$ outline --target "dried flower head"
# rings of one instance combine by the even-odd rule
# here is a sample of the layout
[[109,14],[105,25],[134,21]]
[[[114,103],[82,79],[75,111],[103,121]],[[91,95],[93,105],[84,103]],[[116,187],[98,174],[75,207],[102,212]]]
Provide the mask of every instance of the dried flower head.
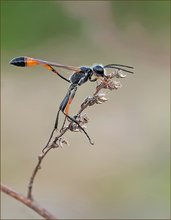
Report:
[[54,148],[63,147],[63,144],[68,145],[69,145],[69,142],[63,137],[58,137],[60,138],[55,139],[52,144],[51,147]]
[[107,73],[107,78],[113,79],[111,78],[125,78],[126,76],[126,75],[125,73],[124,75],[122,70],[115,70],[115,71],[108,74]]
[[[99,77],[99,83],[96,87],[96,90],[93,96],[89,96],[82,102],[81,107],[76,116],[73,117],[73,119],[72,121],[70,117],[67,117],[67,119],[69,123],[68,125],[65,125],[66,121],[64,121],[64,123],[60,131],[65,133],[65,130],[69,130],[75,132],[82,132],[82,131],[86,134],[90,141],[90,139],[88,135],[84,130],[86,128],[86,124],[87,124],[89,120],[86,113],[83,113],[83,112],[88,106],[92,106],[96,104],[101,104],[107,101],[106,94],[100,90],[103,90],[101,89],[110,90],[115,90],[122,87],[121,83],[117,81],[115,81],[115,78],[124,78],[127,76],[123,74],[121,70],[116,70],[112,72],[111,72],[108,74],[106,73],[104,78],[100,79]],[[68,143],[64,138],[60,137],[58,139],[57,137],[53,143],[52,142],[52,147],[56,148],[57,147],[62,147],[64,143],[68,145]]]
[[77,114],[79,115],[75,116],[76,121],[77,119],[78,124],[74,123],[75,122],[70,123],[69,129],[72,131],[76,132],[81,131],[80,126],[79,128],[78,123],[84,130],[86,128],[86,124],[87,124],[89,120],[86,113],[81,113],[83,114]]

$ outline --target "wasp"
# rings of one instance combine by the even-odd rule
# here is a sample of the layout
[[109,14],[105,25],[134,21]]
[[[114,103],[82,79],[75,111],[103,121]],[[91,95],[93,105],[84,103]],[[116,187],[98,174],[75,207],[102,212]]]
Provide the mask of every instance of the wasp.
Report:
[[[97,81],[99,79],[103,80],[106,76],[105,73],[105,69],[111,69],[111,68],[124,71],[125,72],[132,73],[134,72],[129,69],[134,69],[132,68],[134,67],[121,64],[110,64],[104,65],[98,64],[91,67],[87,66],[76,67],[72,66],[64,65],[39,59],[28,57],[22,56],[24,57],[20,57],[14,58],[9,63],[18,67],[32,67],[38,65],[44,66],[47,70],[51,71],[69,83],[70,85],[66,94],[59,107],[59,108],[52,133],[50,138],[46,146],[48,146],[49,143],[52,137],[55,130],[57,129],[58,125],[59,112],[61,111],[65,116],[73,122],[77,124],[79,128],[83,131],[88,138],[91,144],[93,144],[93,143],[90,138],[86,131],[81,127],[76,119],[76,117],[71,117],[69,114],[70,107],[74,97],[78,88],[78,87],[82,85],[88,81],[93,82]],[[73,72],[69,79],[66,78],[53,67],[62,68]]]

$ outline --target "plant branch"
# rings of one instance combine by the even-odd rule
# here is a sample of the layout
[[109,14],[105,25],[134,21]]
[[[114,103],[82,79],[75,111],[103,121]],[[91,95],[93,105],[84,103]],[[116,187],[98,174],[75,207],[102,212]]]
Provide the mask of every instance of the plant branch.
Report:
[[[49,145],[48,145],[52,138],[53,138],[53,134],[55,130],[52,131],[51,136],[46,147],[43,149],[42,154],[39,155],[37,164],[34,169],[29,181],[27,198],[33,201],[32,191],[33,189],[33,184],[36,176],[38,172],[41,167],[43,160],[47,154],[52,148],[56,148],[63,145],[63,143],[67,144],[67,142],[62,136],[68,131],[75,131],[73,132],[84,130],[85,124],[88,123],[88,119],[85,113],[83,116],[82,112],[89,106],[91,106],[95,104],[100,104],[108,100],[105,97],[105,93],[98,94],[101,89],[115,90],[119,88],[120,88],[121,84],[120,83],[113,80],[113,78],[124,78],[125,76],[126,75],[121,75],[119,71],[116,72],[106,76],[101,82],[102,83],[98,84],[94,93],[91,97],[87,97],[83,102],[76,116],[77,123],[70,121],[69,122],[68,126],[65,127],[66,118],[65,116],[64,122],[61,129],[59,134],[55,137],[53,142]],[[88,138],[90,137],[87,134]],[[81,127],[82,129],[79,128]]]
[[[105,97],[105,93],[98,94],[100,93],[98,92],[102,89],[114,90],[120,88],[121,84],[120,83],[113,80],[113,78],[123,78],[126,76],[122,74],[119,71],[112,73],[104,77],[100,84],[97,85],[96,90],[92,97],[87,97],[83,102],[76,116],[75,115],[74,120],[67,120],[69,121],[68,125],[64,128],[66,121],[66,116],[61,129],[62,130],[59,130],[60,133],[56,136],[51,144],[49,144],[51,141],[56,130],[56,129],[53,130],[46,146],[38,157],[38,161],[29,180],[27,197],[23,196],[23,195],[18,193],[11,189],[7,186],[1,184],[0,189],[3,192],[11,197],[12,197],[24,204],[35,211],[36,212],[41,216],[46,219],[51,220],[57,220],[57,218],[44,208],[43,208],[36,203],[33,198],[32,194],[34,181],[37,174],[45,157],[49,151],[53,148],[61,147],[64,145],[62,144],[67,144],[67,141],[62,137],[68,130],[76,132],[79,131],[83,131],[89,139],[90,141],[89,135],[84,131],[85,125],[87,122],[88,124],[88,119],[85,113],[83,115],[82,112],[89,106],[91,106],[95,104],[100,104],[108,100]],[[74,118],[69,117],[67,118],[72,119]]]
[[[33,200],[32,191],[34,180],[39,169],[41,169],[41,164],[44,158],[49,151],[53,148],[54,148],[55,140],[51,145],[44,150],[38,157],[38,162],[34,169],[29,181],[28,187],[28,191],[27,198],[31,200]],[[65,128],[65,129],[61,131],[61,133],[55,138],[59,139],[68,129],[69,128]]]
[[8,186],[1,184],[0,189],[3,192],[11,197],[12,197],[24,204],[35,211],[38,214],[44,218],[50,220],[57,220],[57,218],[47,210],[44,208],[43,208],[38,204],[34,201],[30,199],[29,199],[21,194],[20,194],[13,190],[8,187]]

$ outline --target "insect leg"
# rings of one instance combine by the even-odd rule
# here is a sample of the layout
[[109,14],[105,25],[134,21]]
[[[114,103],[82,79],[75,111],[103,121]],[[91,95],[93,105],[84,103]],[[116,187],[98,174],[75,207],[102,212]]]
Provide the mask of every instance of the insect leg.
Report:
[[43,149],[42,151],[44,154],[44,151],[48,146],[52,138],[54,133],[57,128],[58,120],[60,111],[59,109],[57,113],[55,125],[52,131],[48,141],[46,145]]
[[71,92],[73,87],[73,84],[70,85],[72,86],[70,86],[68,91],[60,106],[59,110],[58,110],[56,118],[54,127],[52,131],[49,139],[46,145],[43,149],[42,152],[44,152],[44,151],[48,146],[52,138],[54,133],[58,126],[59,115],[60,111],[64,112],[64,111],[67,106],[68,105],[69,105]]
[[48,68],[47,69],[53,72],[66,81],[70,83],[70,80],[66,78],[63,76],[58,72],[51,66],[47,64],[42,65],[46,67],[44,68]]
[[46,145],[42,150],[43,154],[44,152],[44,151],[48,146],[51,140],[56,129],[54,128],[52,131],[48,141]]
[[70,120],[78,125],[78,126],[84,133],[87,137],[91,145],[95,145],[94,144],[91,140],[91,139],[88,134],[84,129],[84,128],[81,127],[77,120],[76,120],[68,115],[64,112],[63,112],[66,117],[70,119]]
[[71,117],[70,115],[69,117],[69,112],[70,106],[75,95],[77,88],[78,85],[76,84],[71,84],[71,85],[66,96],[65,97],[60,106],[60,109],[66,117],[70,119],[72,122],[76,123],[81,130],[82,130],[89,140],[89,141],[92,145],[94,144],[91,140],[91,139],[87,133],[80,125],[76,119]]

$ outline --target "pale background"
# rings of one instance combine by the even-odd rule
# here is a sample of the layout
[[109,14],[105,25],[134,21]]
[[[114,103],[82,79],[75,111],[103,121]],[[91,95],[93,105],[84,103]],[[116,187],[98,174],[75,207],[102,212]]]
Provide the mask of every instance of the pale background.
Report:
[[[1,107],[1,178],[3,183],[8,185],[17,191],[26,195],[28,181],[39,155],[47,140],[54,123],[58,107],[67,90],[68,86],[66,82],[40,67],[28,68],[19,68],[9,65],[9,61],[14,57],[24,55],[70,65],[80,66],[84,65],[116,63],[131,65],[135,67],[135,75],[127,74],[127,78],[120,81],[124,87],[116,91],[112,92],[108,95],[109,101],[103,104],[85,110],[90,120],[87,128],[87,132],[95,142],[95,146],[91,147],[83,133],[67,133],[66,137],[71,145],[53,150],[48,154],[36,179],[33,192],[36,200],[59,218],[64,219],[82,218],[123,219],[153,218],[168,219],[170,215],[170,128],[169,124],[170,118],[170,97],[169,93],[170,83],[170,17],[170,1],[1,1]],[[15,200],[2,194],[1,207],[1,219],[36,219],[41,218],[31,210]],[[82,100],[94,92],[95,84],[88,83],[78,89],[71,111],[71,115],[75,114]],[[69,76],[68,72],[64,71],[64,76]]]

